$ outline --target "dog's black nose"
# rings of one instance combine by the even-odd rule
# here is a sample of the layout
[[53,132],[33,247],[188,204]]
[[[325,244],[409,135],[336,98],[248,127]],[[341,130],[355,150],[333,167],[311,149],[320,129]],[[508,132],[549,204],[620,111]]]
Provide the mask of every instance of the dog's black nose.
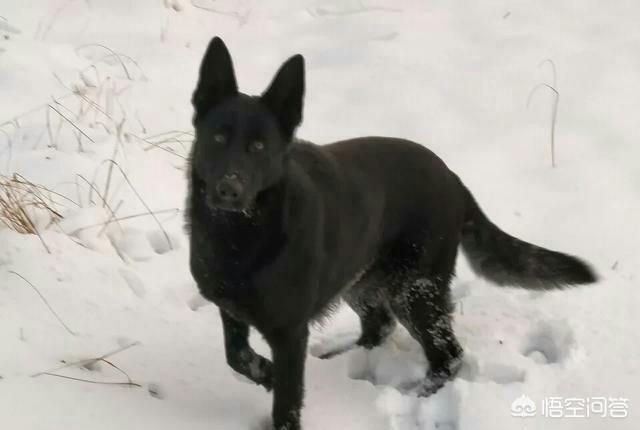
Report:
[[216,191],[218,195],[223,201],[228,202],[234,202],[240,199],[242,195],[243,191],[243,187],[238,175],[234,174],[228,174],[223,177],[218,183],[216,187]]

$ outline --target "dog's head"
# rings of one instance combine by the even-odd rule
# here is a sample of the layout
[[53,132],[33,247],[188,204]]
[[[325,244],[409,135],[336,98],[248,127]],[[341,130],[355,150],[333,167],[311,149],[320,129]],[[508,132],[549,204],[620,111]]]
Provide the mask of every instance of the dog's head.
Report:
[[259,96],[248,96],[238,92],[236,79],[230,55],[222,40],[217,37],[211,41],[205,54],[200,69],[199,80],[193,95],[195,138],[191,167],[205,184],[206,199],[209,206],[219,209],[239,211],[245,210],[251,206],[258,193],[276,184],[283,176],[286,154],[292,142],[295,128],[301,123],[304,91],[304,61],[302,55],[295,55],[284,63],[265,92]]

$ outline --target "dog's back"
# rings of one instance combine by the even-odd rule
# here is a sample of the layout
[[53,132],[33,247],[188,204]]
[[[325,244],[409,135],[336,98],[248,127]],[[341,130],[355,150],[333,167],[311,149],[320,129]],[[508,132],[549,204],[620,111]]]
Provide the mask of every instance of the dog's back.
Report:
[[382,137],[364,137],[330,144],[322,148],[334,156],[341,167],[340,174],[348,177],[358,193],[368,195],[382,205],[385,213],[382,225],[383,241],[391,240],[417,225],[424,228],[428,225],[435,229],[454,229],[461,226],[464,203],[461,184],[456,175],[448,169],[445,163],[431,151],[422,145],[402,139]]
[[319,200],[319,211],[309,223],[322,223],[322,253],[319,257],[320,273],[324,273],[320,297],[327,299],[335,295],[351,279],[386,254],[399,242],[413,240],[418,236],[433,235],[431,247],[444,240],[457,244],[464,220],[465,204],[463,188],[456,175],[449,170],[442,160],[425,147],[406,140],[380,137],[365,137],[338,142],[322,146],[305,143],[295,144],[291,150],[292,162],[300,165],[300,176],[305,176],[304,182],[308,182],[306,193]]

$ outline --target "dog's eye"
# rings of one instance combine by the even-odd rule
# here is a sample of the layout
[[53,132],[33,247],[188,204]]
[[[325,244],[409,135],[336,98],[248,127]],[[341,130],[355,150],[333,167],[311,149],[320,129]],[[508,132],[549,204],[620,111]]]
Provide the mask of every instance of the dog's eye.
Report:
[[220,144],[222,144],[226,142],[226,137],[222,134],[215,134],[213,137],[214,142]]
[[259,140],[258,140],[251,142],[251,146],[250,148],[252,152],[258,152],[264,150],[265,146],[263,142]]

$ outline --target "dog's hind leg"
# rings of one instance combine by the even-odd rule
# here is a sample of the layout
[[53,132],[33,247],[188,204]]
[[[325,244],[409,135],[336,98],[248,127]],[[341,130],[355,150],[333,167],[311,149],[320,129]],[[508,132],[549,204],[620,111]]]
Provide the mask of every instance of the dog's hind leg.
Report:
[[374,265],[358,282],[343,294],[342,298],[353,311],[360,317],[361,333],[359,337],[346,339],[315,355],[322,359],[329,359],[360,346],[366,349],[371,349],[383,343],[395,327],[395,320],[384,295],[379,286],[383,275],[378,268]]
[[343,295],[343,298],[359,317],[361,325],[362,333],[356,344],[367,349],[371,349],[380,345],[391,333],[395,326],[395,320],[392,313],[386,298],[379,286],[380,278],[380,274],[375,265],[359,282]]
[[456,244],[452,244],[452,249],[442,250],[430,257],[426,255],[418,255],[416,259],[412,258],[407,259],[405,253],[401,254],[401,258],[392,261],[394,269],[390,276],[387,292],[390,306],[394,314],[411,335],[420,343],[429,362],[430,366],[426,379],[419,391],[420,395],[427,396],[434,393],[456,375],[462,363],[462,349],[453,332],[449,283],[453,273],[456,254]]
[[462,349],[457,340],[453,331],[449,305],[441,293],[444,289],[448,288],[448,282],[435,278],[416,277],[407,280],[405,293],[395,295],[391,301],[393,312],[409,332],[421,345],[430,364],[428,374],[419,394],[425,396],[432,394],[442,387],[446,382],[454,377],[461,365]]
[[245,323],[237,320],[221,309],[220,313],[223,325],[226,359],[228,364],[233,370],[246,377],[255,383],[264,387],[269,391],[273,388],[273,374],[272,363],[267,359],[256,353],[249,344],[249,326]]

